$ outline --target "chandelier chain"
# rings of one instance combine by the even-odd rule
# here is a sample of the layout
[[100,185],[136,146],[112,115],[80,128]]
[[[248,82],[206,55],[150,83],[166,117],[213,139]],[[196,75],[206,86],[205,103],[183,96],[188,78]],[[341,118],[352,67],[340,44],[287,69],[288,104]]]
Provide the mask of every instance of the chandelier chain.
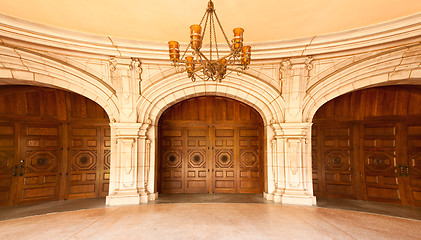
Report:
[[[206,16],[205,25],[204,23],[203,31],[201,36],[203,36],[204,38],[206,31],[207,25],[209,17],[209,14],[206,14],[207,12],[205,14]],[[198,57],[201,58],[200,53]]]
[[232,49],[232,44],[231,46],[230,42],[227,37],[221,23],[220,22],[218,17],[216,13],[216,9],[215,12],[214,11],[216,19],[220,28],[227,43],[230,49]]
[[213,14],[209,14],[210,16],[209,22],[209,26],[210,42],[210,59],[212,62],[212,22]]
[[214,35],[215,41],[215,45],[216,49],[217,59],[219,59],[219,55],[218,46],[216,33],[215,24],[214,18],[212,15],[212,23]]
[[200,25],[202,25],[203,21],[205,17],[206,15],[207,17],[207,11],[206,11],[201,20],[199,24]]

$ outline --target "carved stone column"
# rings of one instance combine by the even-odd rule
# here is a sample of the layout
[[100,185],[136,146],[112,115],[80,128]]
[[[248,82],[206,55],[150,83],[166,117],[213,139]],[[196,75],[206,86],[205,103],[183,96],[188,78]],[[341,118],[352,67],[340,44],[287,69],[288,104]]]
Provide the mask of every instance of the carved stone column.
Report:
[[148,185],[150,180],[151,162],[152,161],[151,156],[151,147],[152,141],[146,136],[148,129],[150,125],[150,120],[148,123],[144,124],[140,127],[138,142],[139,150],[138,171],[139,193],[141,197],[141,203],[147,203],[148,201],[152,201],[156,199],[157,193],[150,192]]
[[271,124],[271,125],[275,133],[274,137],[271,141],[272,165],[272,170],[273,178],[275,189],[272,194],[273,194],[273,202],[281,202],[281,197],[284,192],[285,188],[285,174],[284,170],[285,166],[283,152],[284,154],[284,140],[282,137],[282,131],[280,125],[274,121]]
[[302,103],[310,72],[312,70],[311,57],[301,57],[299,58],[287,59],[282,62],[280,70],[282,93],[286,103],[285,112],[285,120],[282,124],[275,121],[271,123],[275,133],[272,143],[273,165],[273,170],[275,185],[274,197],[273,198],[275,202],[305,205],[312,205],[316,204],[316,199],[313,195],[312,186],[311,163],[311,123],[305,123],[302,114]]
[[313,195],[312,185],[311,164],[311,123],[280,123],[280,134],[275,137],[279,145],[282,145],[282,152],[280,155],[281,160],[284,164],[283,169],[283,178],[284,182],[278,182],[280,192],[282,193],[280,202],[285,203],[305,205],[316,205],[316,199]]
[[110,182],[110,189],[105,204],[110,205],[139,204],[141,199],[140,200],[138,177],[138,145],[139,131],[142,124],[140,123],[111,123],[112,139],[112,146]]
[[285,112],[285,122],[302,122],[302,102],[305,95],[305,92],[309,77],[310,70],[313,70],[312,60],[314,60],[310,57],[303,57],[297,58],[287,59],[281,62],[280,74],[281,78],[282,94],[285,100],[286,105]]
[[111,78],[114,89],[116,89],[116,95],[119,101],[118,101],[120,112],[120,122],[137,122],[137,114],[136,107],[137,101],[140,96],[141,79],[142,69],[140,60],[135,58],[129,59],[114,58],[110,58],[109,63],[110,78]]
[[109,195],[107,196],[106,203],[108,205],[121,205],[147,203],[149,199],[149,193],[147,190],[147,182],[149,169],[148,158],[151,154],[148,151],[150,144],[150,140],[146,138],[146,134],[148,124],[136,123],[111,123],[112,139],[112,143],[111,174]]

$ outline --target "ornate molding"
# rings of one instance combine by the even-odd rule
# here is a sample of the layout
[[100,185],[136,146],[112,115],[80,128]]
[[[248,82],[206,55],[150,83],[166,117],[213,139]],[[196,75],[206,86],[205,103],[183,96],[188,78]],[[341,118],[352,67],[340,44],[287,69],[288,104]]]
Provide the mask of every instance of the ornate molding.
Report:
[[[112,41],[118,44],[118,52],[110,42],[109,37],[70,31],[62,29],[26,21],[0,14],[0,29],[1,41],[6,42],[21,42],[22,47],[34,48],[35,44],[39,50],[45,50],[49,49],[56,52],[64,51],[69,52],[81,52],[94,55],[109,56],[120,56],[127,57],[132,56],[137,57],[141,57],[149,63],[168,62],[168,48],[166,44],[145,42],[112,38]],[[315,55],[327,53],[341,55],[340,51],[347,51],[366,47],[383,48],[381,44],[396,42],[405,39],[414,42],[420,40],[410,38],[420,38],[421,34],[421,12],[414,15],[394,20],[384,23],[346,31],[298,39],[265,42],[253,44],[253,58],[255,62],[264,61],[279,62],[279,59],[287,57],[297,57],[305,55]],[[222,54],[229,52],[228,48],[222,48]]]

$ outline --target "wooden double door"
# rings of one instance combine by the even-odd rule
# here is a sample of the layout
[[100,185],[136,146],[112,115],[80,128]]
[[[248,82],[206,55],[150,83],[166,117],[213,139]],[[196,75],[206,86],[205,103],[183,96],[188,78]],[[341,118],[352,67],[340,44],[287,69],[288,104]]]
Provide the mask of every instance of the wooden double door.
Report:
[[[418,116],[421,112],[418,104],[412,105],[412,102],[421,103],[421,90],[403,87],[384,87],[365,90],[346,95],[327,103],[316,116],[312,131],[313,186],[315,195],[324,197],[345,198],[384,202],[415,206],[421,206],[421,122]],[[390,98],[383,98],[386,94]]]
[[80,95],[55,89],[26,86],[0,86],[0,206],[7,206],[28,203],[79,198],[98,197],[106,196],[108,191],[110,164],[110,129],[108,117],[104,110],[96,103]]
[[16,205],[35,202],[106,196],[108,191],[110,153],[109,148],[109,126],[91,126],[75,124],[71,125],[60,123],[8,123],[2,122],[0,128],[0,206]]
[[159,184],[161,193],[261,193],[263,186],[262,140],[263,140],[261,119],[257,112],[248,106],[234,100],[218,97],[199,97],[182,102],[166,111],[160,121],[159,134],[160,173]]
[[313,135],[316,139],[316,150],[313,155],[315,162],[314,173],[319,173],[320,178],[316,179],[316,188],[322,196],[335,197],[387,202],[408,205],[421,206],[421,122],[408,124],[396,123],[365,122],[360,124],[317,125]]

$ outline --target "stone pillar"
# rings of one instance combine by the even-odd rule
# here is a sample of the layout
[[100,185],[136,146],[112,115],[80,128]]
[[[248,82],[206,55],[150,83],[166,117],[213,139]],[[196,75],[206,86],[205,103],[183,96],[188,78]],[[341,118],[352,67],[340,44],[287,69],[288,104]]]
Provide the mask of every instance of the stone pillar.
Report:
[[302,103],[308,81],[310,71],[312,67],[311,63],[312,57],[299,57],[301,58],[287,59],[281,63],[280,74],[281,78],[282,94],[285,100],[286,105],[285,110],[285,121],[279,124],[275,119],[270,123],[275,133],[271,142],[272,160],[273,164],[272,173],[274,178],[275,188],[273,195],[274,202],[305,205],[316,205],[316,199],[313,195],[312,185],[311,164],[311,123],[304,122],[302,114]]
[[109,195],[107,196],[106,205],[121,205],[146,203],[150,200],[155,200],[155,194],[148,191],[148,181],[150,169],[150,149],[151,141],[146,136],[146,132],[149,124],[135,123],[111,123],[112,139],[112,144],[113,152],[111,160],[111,174]]
[[284,142],[282,136],[282,132],[280,126],[276,122],[272,122],[272,127],[275,133],[275,135],[271,142],[272,164],[272,171],[274,182],[275,188],[273,192],[273,201],[280,203],[282,195],[285,189],[285,177],[284,170],[285,166],[283,152],[284,154]]
[[316,205],[316,199],[313,195],[312,185],[311,160],[311,123],[281,123],[280,126],[281,135],[277,135],[275,138],[279,145],[282,145],[282,150],[279,156],[283,166],[278,170],[283,171],[282,177],[285,182],[278,182],[279,192],[281,195],[281,202],[284,203],[306,205]]
[[112,146],[110,184],[109,194],[106,199],[106,205],[113,205],[138,204],[141,202],[141,196],[139,192],[138,171],[138,159],[139,131],[142,124],[140,123],[111,123],[112,141]]

